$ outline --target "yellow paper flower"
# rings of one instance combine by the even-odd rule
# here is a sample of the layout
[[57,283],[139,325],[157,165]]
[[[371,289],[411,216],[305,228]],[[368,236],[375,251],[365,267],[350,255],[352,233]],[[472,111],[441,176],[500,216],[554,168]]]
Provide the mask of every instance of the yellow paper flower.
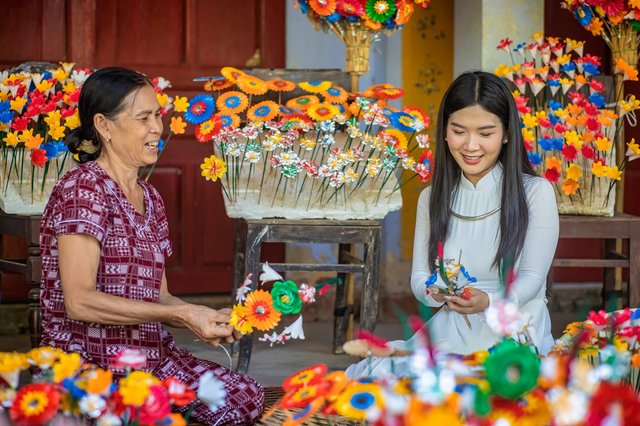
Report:
[[632,96],[629,96],[628,100],[621,100],[620,103],[621,108],[625,110],[626,111],[632,111],[636,110],[640,108],[640,100],[636,99],[635,95],[630,95]]
[[99,368],[82,373],[85,380],[85,385],[84,389],[89,393],[97,395],[107,394],[110,390],[111,385],[113,381],[113,374],[110,370],[106,370]]
[[15,99],[10,101],[10,109],[20,114],[27,101],[27,97],[16,97]]
[[186,133],[185,132],[185,128],[187,124],[182,118],[183,117],[172,117],[171,119],[170,128],[173,133],[177,135]]
[[49,347],[39,347],[32,349],[29,353],[28,351],[27,357],[30,363],[42,369],[46,369],[51,367],[63,352],[57,348]]
[[242,71],[232,67],[225,67],[221,69],[220,73],[228,80],[233,83],[236,83],[237,79],[241,76],[245,75],[246,74]]
[[204,159],[204,162],[200,165],[201,169],[201,176],[208,180],[216,181],[224,176],[227,171],[226,163],[221,159],[215,156],[216,155],[212,155]]
[[576,147],[576,149],[580,149],[582,147],[583,143],[581,136],[575,131],[566,131],[564,134],[565,141],[568,145],[572,145]]
[[65,118],[65,124],[64,124],[68,129],[72,130],[80,126],[80,121],[78,111],[75,111],[72,115]]
[[174,107],[176,112],[180,112],[181,113],[186,112],[189,106],[188,98],[186,97],[176,96],[176,97],[174,101]]
[[72,377],[81,368],[82,361],[78,353],[60,353],[58,360],[53,366],[53,378],[56,383],[59,383],[66,378]]
[[582,173],[580,168],[581,167],[576,164],[572,164],[568,167],[565,170],[567,178],[576,181],[582,176]]
[[268,91],[268,87],[265,81],[262,80],[257,77],[246,74],[241,76],[237,78],[236,84],[240,90],[248,94],[253,95],[263,95]]
[[50,126],[48,133],[54,141],[55,140],[60,140],[64,138],[64,133],[66,129],[65,126],[52,126],[51,128]]
[[316,121],[324,121],[331,120],[335,115],[339,113],[339,109],[335,106],[331,104],[325,103],[321,103],[312,105],[307,109],[307,113],[309,117]]
[[321,94],[327,91],[332,85],[332,81],[314,81],[310,82],[302,82],[298,84],[299,87],[308,92],[316,94]]
[[3,140],[7,145],[8,146],[16,146],[19,142],[18,136],[18,132],[16,131],[12,131],[14,132],[8,132],[6,136]]
[[622,171],[618,170],[618,166],[613,166],[615,167],[609,167],[608,171],[607,172],[607,177],[613,180],[621,181]]
[[525,127],[525,128],[529,129],[534,127],[537,126],[537,118],[529,113],[526,113],[526,114],[522,116],[522,121]]
[[602,177],[607,175],[609,167],[604,165],[603,165],[601,161],[597,161],[592,164],[592,172],[594,176],[598,177]]
[[630,152],[626,155],[640,155],[640,144],[639,144],[635,142],[635,138],[632,138],[630,142],[626,144],[628,147]]
[[154,376],[149,373],[142,371],[133,371],[119,382],[120,386],[119,391],[122,397],[123,404],[138,407],[142,406],[147,398],[151,393],[149,387],[161,383]]
[[241,333],[246,334],[253,332],[253,327],[250,321],[247,316],[247,311],[245,307],[240,304],[236,304],[233,309],[230,315],[230,319],[229,324],[233,326],[237,330]]
[[48,80],[43,80],[38,84],[36,84],[36,89],[41,92],[44,93],[53,87],[53,83]]
[[574,195],[577,191],[579,187],[579,186],[578,182],[570,179],[565,179],[565,180],[562,186],[562,189],[566,195]]
[[606,136],[604,137],[600,137],[595,140],[595,142],[597,150],[602,151],[608,151],[611,147],[612,143]]
[[48,125],[52,127],[60,124],[61,116],[61,111],[57,109],[48,113],[44,120],[47,124]]

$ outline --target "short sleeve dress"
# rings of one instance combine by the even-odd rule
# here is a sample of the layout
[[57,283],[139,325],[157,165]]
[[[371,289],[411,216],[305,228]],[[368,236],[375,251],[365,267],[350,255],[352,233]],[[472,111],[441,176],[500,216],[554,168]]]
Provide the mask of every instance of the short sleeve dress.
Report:
[[[250,424],[261,415],[263,407],[263,391],[261,386],[250,378],[236,374],[212,362],[195,358],[186,349],[177,347],[173,338],[161,323],[147,323],[132,325],[116,325],[94,324],[70,319],[66,314],[58,264],[58,237],[69,234],[84,234],[94,237],[100,244],[101,250],[96,282],[97,291],[133,300],[158,303],[165,261],[172,253],[167,220],[162,199],[156,189],[143,180],[137,180],[144,193],[145,215],[138,213],[115,181],[95,162],[86,162],[68,172],[57,184],[53,190],[41,221],[40,240],[42,263],[42,277],[40,297],[43,334],[41,344],[56,347],[68,352],[77,352],[88,362],[107,368],[111,357],[127,347],[143,351],[148,359],[146,369],[162,379],[171,374],[196,389],[200,375],[207,371],[212,371],[225,382],[229,403],[223,410],[213,413],[204,406],[196,408],[192,415],[205,423],[232,424]],[[122,371],[114,370],[115,375],[121,377]]]

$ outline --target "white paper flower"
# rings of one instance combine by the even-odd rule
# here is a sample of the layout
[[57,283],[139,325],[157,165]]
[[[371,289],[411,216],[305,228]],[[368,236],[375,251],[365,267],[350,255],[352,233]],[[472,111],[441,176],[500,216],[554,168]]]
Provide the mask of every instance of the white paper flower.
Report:
[[97,419],[96,424],[98,426],[120,426],[122,423],[121,419],[117,416],[111,413],[108,413],[102,416],[101,416]]
[[243,303],[246,298],[247,294],[251,291],[252,277],[252,273],[248,274],[245,280],[242,284],[238,289],[236,294],[236,298],[235,298],[237,303]]
[[266,262],[262,265],[262,268],[263,272],[261,273],[259,278],[261,282],[265,282],[278,281],[278,280],[282,281],[283,277],[268,265],[268,262]]
[[92,418],[98,418],[106,407],[106,401],[101,397],[97,395],[93,394],[88,394],[79,401],[78,405],[81,412],[82,413]]
[[315,296],[316,290],[314,286],[310,286],[306,283],[302,283],[299,288],[299,295],[303,303],[307,304],[316,302],[315,301]]
[[303,319],[301,314],[292,324],[284,328],[283,334],[287,335],[290,339],[297,339],[304,340],[305,338],[303,328]]
[[198,399],[206,405],[207,405],[211,412],[215,412],[224,406],[227,394],[223,382],[215,377],[210,370],[200,377],[197,395]]
[[504,336],[508,336],[520,330],[523,326],[521,315],[516,305],[511,302],[504,300],[499,300],[486,309],[484,314],[488,325],[495,333]]
[[140,350],[127,348],[117,353],[116,356],[111,359],[112,363],[112,367],[117,368],[125,368],[136,369],[144,367],[146,365],[147,359],[146,354]]

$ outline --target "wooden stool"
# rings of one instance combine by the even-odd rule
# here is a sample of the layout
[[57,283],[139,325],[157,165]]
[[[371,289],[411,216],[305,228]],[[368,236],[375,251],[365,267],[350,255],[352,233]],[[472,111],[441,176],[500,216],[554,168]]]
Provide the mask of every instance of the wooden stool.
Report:
[[[252,288],[256,288],[261,270],[260,257],[262,243],[269,242],[298,243],[326,243],[339,244],[338,264],[303,264],[281,263],[269,264],[273,269],[280,272],[293,271],[306,271],[315,272],[328,271],[338,273],[344,284],[347,273],[363,273],[363,288],[361,318],[361,327],[370,331],[374,330],[378,309],[378,277],[380,253],[381,227],[379,221],[367,220],[304,220],[262,219],[254,220],[234,219],[235,238],[234,251],[234,298],[237,289],[243,282],[247,274],[252,273]],[[346,285],[337,286],[334,316],[334,351],[340,350],[345,340],[345,334],[350,318],[353,313],[353,307],[346,304]],[[249,365],[252,349],[252,335],[246,335],[240,342],[239,357],[236,369],[245,374]],[[364,244],[364,259],[360,260],[350,254],[349,250],[352,244]]]
[[[640,306],[640,217],[627,214],[617,213],[611,217],[560,215],[560,223],[559,238],[575,238],[602,239],[604,244],[604,259],[554,259],[552,266],[559,267],[604,267],[603,303],[606,308],[606,300],[615,294],[614,285],[615,268],[628,268],[629,272],[628,291],[628,306],[634,308]],[[616,239],[628,240],[628,254],[615,252],[614,248]],[[548,277],[548,288],[552,280],[552,270]]]
[[0,210],[0,234],[16,235],[26,239],[28,247],[27,257],[24,261],[0,259],[0,271],[9,272],[14,272],[23,274],[31,287],[28,297],[30,303],[29,310],[29,324],[30,340],[32,348],[38,347],[41,339],[41,325],[40,302],[39,298],[41,275],[41,263],[39,243],[40,215],[25,216],[13,214],[6,214]]

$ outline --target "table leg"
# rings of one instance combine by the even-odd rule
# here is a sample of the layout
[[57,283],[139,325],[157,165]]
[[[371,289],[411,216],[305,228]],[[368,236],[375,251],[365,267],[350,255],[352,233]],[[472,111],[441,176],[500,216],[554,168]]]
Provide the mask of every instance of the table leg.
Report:
[[365,330],[373,331],[375,327],[378,310],[379,271],[380,255],[380,249],[381,231],[379,227],[371,231],[369,241],[365,246],[365,254],[364,258],[365,266],[364,270],[362,308],[361,319],[361,325]]
[[[341,281],[341,285],[336,285],[336,293],[334,309],[334,329],[333,352],[336,354],[340,354],[344,353],[342,347],[345,342],[345,335],[348,325],[350,315],[346,300],[346,294],[347,278],[348,274],[339,272],[338,277]],[[349,251],[351,246],[350,244],[339,244],[338,251],[338,263],[341,264],[349,263],[345,255],[345,253]]]
[[637,308],[640,304],[640,230],[632,231],[632,234],[629,239],[629,300],[631,308]]

